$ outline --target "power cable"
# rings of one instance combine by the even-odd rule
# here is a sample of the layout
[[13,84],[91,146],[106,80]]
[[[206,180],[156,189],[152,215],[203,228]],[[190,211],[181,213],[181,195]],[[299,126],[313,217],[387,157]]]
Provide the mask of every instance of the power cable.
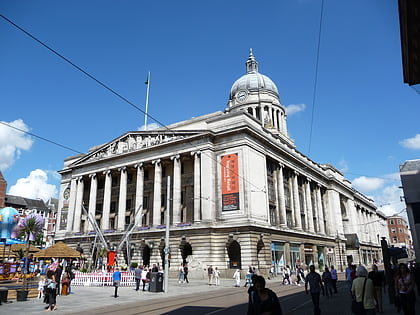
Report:
[[320,50],[321,36],[323,16],[323,8],[324,2],[325,1],[321,0],[321,5],[320,20],[319,24],[318,41],[317,53],[315,71],[314,85],[313,92],[312,105],[312,109],[310,127],[309,141],[308,148],[308,155],[310,155],[312,139],[313,129],[314,116],[316,101],[316,94],[317,88],[318,72],[319,62]]

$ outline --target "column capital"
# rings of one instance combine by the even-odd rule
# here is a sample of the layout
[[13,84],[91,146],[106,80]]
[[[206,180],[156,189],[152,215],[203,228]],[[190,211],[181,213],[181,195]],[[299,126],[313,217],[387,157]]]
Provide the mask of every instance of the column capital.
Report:
[[103,174],[107,176],[109,176],[111,174],[111,170],[109,169],[104,171],[103,170]]
[[201,151],[199,150],[197,151],[193,151],[191,152],[191,156],[193,156],[197,157],[201,155]]
[[80,176],[76,178],[77,182],[79,182],[83,180],[83,176]]
[[180,158],[180,154],[176,154],[178,155],[171,156],[170,159],[173,160],[179,160]]
[[154,161],[153,159],[152,164],[157,165],[159,165],[161,163],[161,159],[157,159],[155,160]]
[[89,178],[93,179],[97,177],[97,174],[95,173],[91,173],[90,175],[89,173]]
[[285,168],[285,166],[282,162],[278,162],[278,167],[281,168]]
[[139,162],[139,163],[134,164],[134,168],[138,168],[136,169],[141,168],[143,167],[143,162]]
[[296,170],[293,170],[293,174],[294,176],[298,176],[299,174],[300,173]]
[[124,166],[119,168],[118,167],[118,171],[122,172],[126,172],[127,168],[128,167]]

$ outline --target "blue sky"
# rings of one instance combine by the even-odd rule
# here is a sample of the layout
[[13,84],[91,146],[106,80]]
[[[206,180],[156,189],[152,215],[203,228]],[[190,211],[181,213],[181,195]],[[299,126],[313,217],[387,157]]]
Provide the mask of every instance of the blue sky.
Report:
[[[400,201],[399,165],[406,160],[420,158],[420,131],[418,125],[420,94],[403,83],[397,0],[346,1],[324,0],[322,27],[320,41],[316,90],[314,91],[321,6],[321,0],[201,1],[22,1],[1,0],[0,13],[18,25],[141,108],[145,106],[147,72],[151,71],[149,114],[164,125],[225,109],[230,88],[235,80],[245,73],[245,63],[251,47],[259,64],[260,72],[270,77],[278,87],[282,104],[289,109],[288,130],[298,149],[317,163],[329,163],[340,169],[359,191],[373,198],[382,211],[389,215],[401,211],[405,206]],[[0,81],[1,121],[81,152],[87,152],[90,147],[107,142],[130,130],[137,130],[143,126],[144,115],[68,64],[0,17]],[[59,179],[55,172],[63,167],[63,159],[76,153],[0,124],[0,169],[8,183],[8,193],[35,198],[57,197]]]

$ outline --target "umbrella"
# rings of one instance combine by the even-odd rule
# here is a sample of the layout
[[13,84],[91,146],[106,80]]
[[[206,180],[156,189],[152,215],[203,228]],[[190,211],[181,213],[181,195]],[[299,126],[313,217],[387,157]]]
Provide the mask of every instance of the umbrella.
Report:
[[76,258],[80,257],[81,254],[77,251],[66,244],[62,242],[57,242],[57,243],[35,254],[34,255],[35,258],[43,257],[58,258]]

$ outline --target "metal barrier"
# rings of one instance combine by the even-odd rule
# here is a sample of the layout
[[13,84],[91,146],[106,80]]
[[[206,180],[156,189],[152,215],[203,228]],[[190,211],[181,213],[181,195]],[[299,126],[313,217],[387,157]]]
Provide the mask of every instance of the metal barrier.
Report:
[[[113,272],[102,272],[88,273],[84,273],[77,271],[74,272],[75,278],[71,282],[71,286],[112,286],[113,284],[112,278]],[[121,277],[120,286],[135,286],[135,277],[134,272],[129,272],[121,271]]]

